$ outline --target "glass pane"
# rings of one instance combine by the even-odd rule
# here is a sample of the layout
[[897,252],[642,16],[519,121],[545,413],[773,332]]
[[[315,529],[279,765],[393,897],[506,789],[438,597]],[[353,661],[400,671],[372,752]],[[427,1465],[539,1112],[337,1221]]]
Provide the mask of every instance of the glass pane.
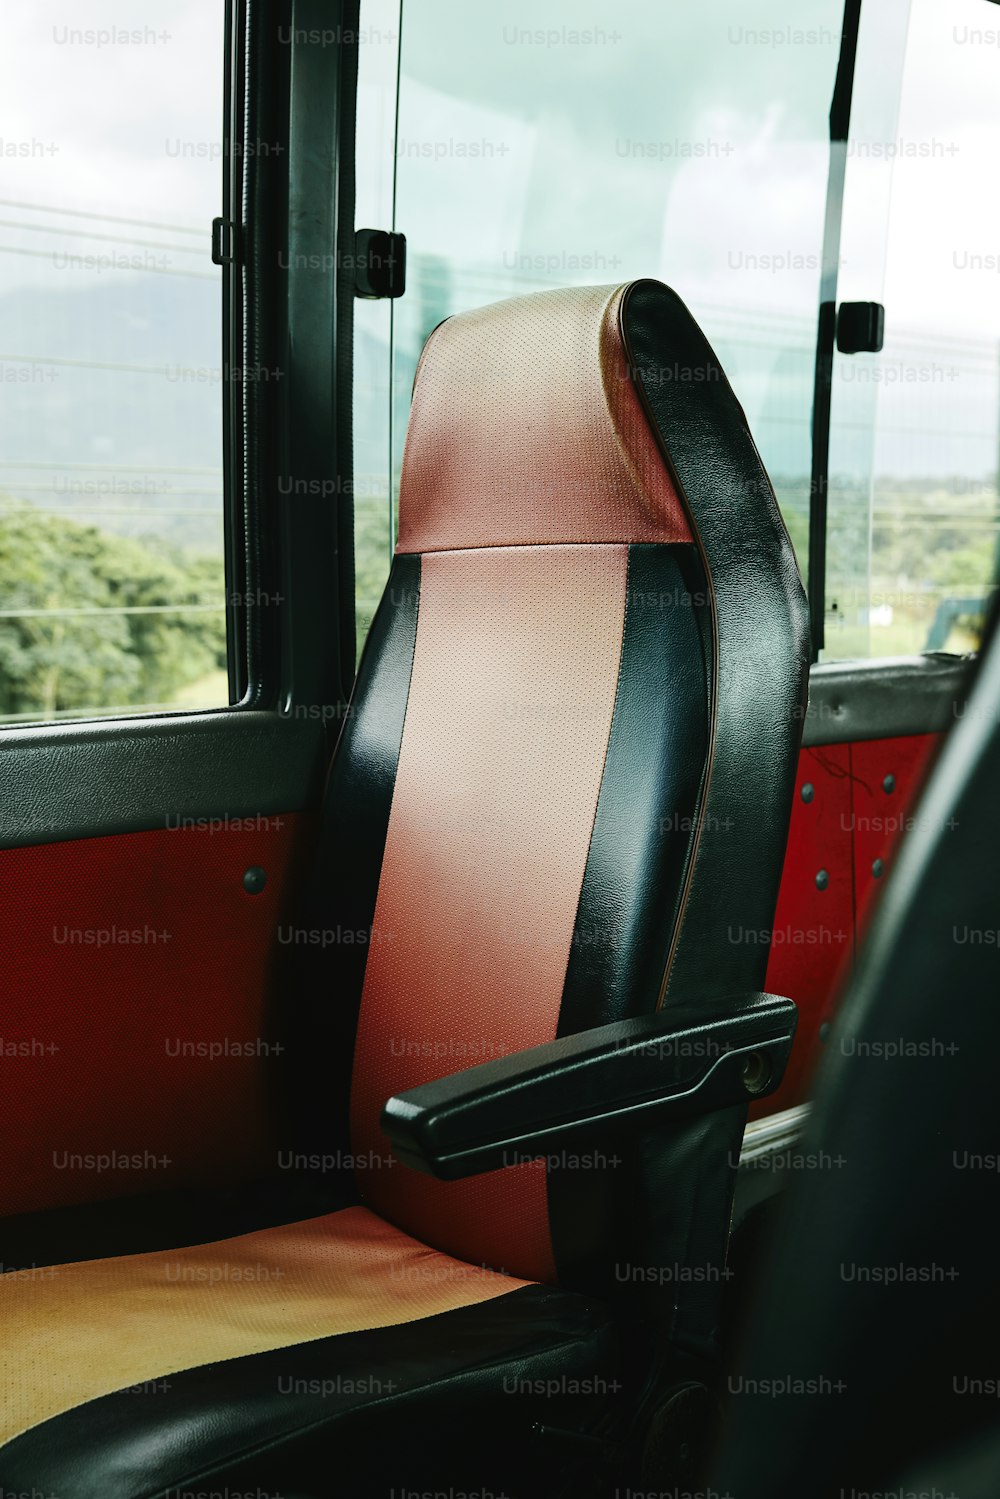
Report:
[[[390,397],[394,301],[360,300],[355,301],[354,362],[354,455],[355,599],[357,645],[359,654],[387,578],[392,549],[391,454],[392,411]],[[394,146],[399,45],[399,0],[366,0],[359,38],[359,72],[358,76],[356,226],[387,229],[393,220]]]
[[221,274],[211,263],[210,224],[221,202],[224,35],[224,6],[202,0],[160,0],[155,8],[94,3],[83,12],[72,0],[39,0],[30,6],[7,6],[0,21],[0,90],[4,103],[0,174],[0,719],[79,716],[119,709],[217,706],[227,702],[221,463]]
[[[883,656],[932,650],[966,651],[976,646],[996,569],[998,522],[997,461],[1000,400],[1000,278],[997,273],[1000,238],[1000,198],[994,189],[1000,138],[1000,61],[995,14],[983,0],[955,0],[945,8],[930,0],[912,0],[898,121],[887,131],[852,131],[850,172],[855,166],[868,185],[844,210],[858,239],[884,240],[885,347],[880,355],[840,357],[834,387],[855,406],[856,471],[869,470],[849,505],[834,518],[836,499],[831,495],[830,584],[826,603],[839,605],[840,628],[827,628],[828,657]],[[881,266],[866,277],[850,274],[855,258],[847,251],[841,285],[843,298],[879,298]],[[865,543],[871,565],[866,588],[850,552]],[[884,85],[884,48],[868,54],[876,88]],[[885,235],[878,231],[885,206]],[[833,565],[839,549],[839,581]],[[840,458],[852,450],[845,439]]]
[[502,8],[470,5],[463,0],[407,0],[403,10],[395,225],[409,237],[409,287],[395,311],[395,461],[397,472],[413,373],[424,338],[444,316],[497,299],[554,286],[657,276],[675,287],[699,318],[733,381],[772,477],[804,567],[806,552],[815,325],[827,175],[827,118],[839,48],[841,0],[770,0],[749,10],[741,0],[717,0],[710,6],[650,6],[647,0],[624,0],[612,9],[593,0],[550,0],[542,13],[532,0],[509,0]]
[[[836,143],[831,150],[841,153],[844,186],[840,247],[836,286],[823,294],[840,302],[882,301],[894,160],[891,143],[897,138],[900,94],[909,14],[909,0],[867,0],[862,4],[848,143]],[[826,605],[824,660],[868,655],[872,616],[872,493],[877,412],[879,355],[869,354],[843,355],[834,351],[828,491]]]

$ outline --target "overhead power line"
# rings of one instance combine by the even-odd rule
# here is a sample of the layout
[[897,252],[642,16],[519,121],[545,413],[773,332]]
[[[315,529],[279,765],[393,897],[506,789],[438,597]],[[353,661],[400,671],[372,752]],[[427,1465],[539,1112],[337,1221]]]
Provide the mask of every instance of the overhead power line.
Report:
[[[138,274],[164,274],[189,278],[218,280],[212,273],[149,265],[142,265],[134,267],[121,267],[120,269],[131,270]],[[47,260],[52,263],[54,251],[33,250],[26,248],[0,245],[0,253],[9,253]],[[81,267],[81,269],[100,269],[96,266],[91,268]]]
[[111,508],[87,505],[73,508],[31,505],[30,510],[18,510],[0,503],[0,516],[25,515],[32,517],[50,515],[69,521],[78,520],[82,517],[107,516],[127,517],[141,522],[179,516],[197,516],[222,521],[221,497],[219,495],[220,505],[209,508],[131,508],[123,507]]
[[[26,483],[14,479],[17,484],[19,493],[37,493],[60,494],[68,501],[84,500],[104,497],[98,489],[84,490],[72,490],[57,482],[49,483]],[[207,488],[181,489],[170,486],[162,489],[126,491],[120,491],[141,499],[155,500],[161,496],[209,497],[216,498],[221,496],[221,490]],[[82,481],[89,483],[96,481]]]
[[[19,468],[49,470],[57,466],[61,470],[74,469],[101,472],[167,473],[180,474],[222,475],[222,468],[212,468],[164,465],[151,463],[142,465],[108,464],[89,462],[54,462],[14,460],[0,460],[0,468]],[[0,363],[5,358],[16,357],[0,355]]]
[[204,246],[181,245],[163,241],[154,241],[126,236],[53,225],[28,223],[23,221],[7,219],[0,219],[0,227],[18,229],[46,234],[77,238],[88,238],[97,240],[146,248],[155,248],[193,255],[208,255],[209,241],[206,234]]
[[225,609],[225,602],[215,604],[187,604],[152,606],[95,606],[71,608],[32,608],[0,610],[0,618],[54,618],[86,616],[136,615],[219,612]]
[[[0,365],[5,362],[47,366],[53,366],[158,375],[164,377],[169,366],[165,364],[161,365],[145,365],[120,362],[105,362],[82,360],[61,357],[33,356],[0,353]],[[190,382],[195,387],[209,382]],[[221,381],[215,381],[216,386],[221,385]],[[48,468],[52,465],[41,465]]]
[[20,200],[9,200],[0,198],[0,206],[11,207],[33,211],[53,213],[132,226],[201,236],[205,235],[205,229],[121,216],[62,207],[32,203]]

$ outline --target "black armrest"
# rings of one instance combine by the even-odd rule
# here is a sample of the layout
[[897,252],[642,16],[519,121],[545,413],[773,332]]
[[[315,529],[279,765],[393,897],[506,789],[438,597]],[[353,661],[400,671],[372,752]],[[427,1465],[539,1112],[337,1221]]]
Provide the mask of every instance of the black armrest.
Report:
[[791,1000],[754,992],[700,1005],[672,1004],[654,1015],[595,1028],[455,1073],[391,1098],[382,1112],[382,1125],[400,1162],[450,1181],[543,1156],[561,1148],[569,1138],[596,1131],[605,1137],[611,1128],[681,1120],[766,1095],[780,1084],[794,1035],[798,1012]]

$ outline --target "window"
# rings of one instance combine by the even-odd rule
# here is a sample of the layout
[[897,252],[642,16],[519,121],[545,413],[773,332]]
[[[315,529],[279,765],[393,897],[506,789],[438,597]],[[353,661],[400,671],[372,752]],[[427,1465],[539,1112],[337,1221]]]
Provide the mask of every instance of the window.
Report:
[[0,718],[8,722],[104,714],[118,710],[215,707],[227,702],[222,483],[221,271],[211,261],[211,222],[221,205],[225,11],[219,0],[158,0],[156,7],[114,6],[102,0],[83,9],[71,0],[39,0],[3,12],[0,87],[4,103],[0,166]]
[[867,0],[863,7],[845,193],[840,295],[845,300],[882,300],[885,305],[885,345],[878,355],[838,356],[835,363],[825,657],[887,656],[933,650],[965,651],[976,647],[996,571],[998,527],[997,455],[1000,401],[1000,201],[994,187],[1000,143],[1000,13],[982,0],[912,0],[900,86],[893,87],[888,57],[903,56],[902,39],[887,44],[886,27],[897,30],[906,10],[891,0]]
[[[816,320],[828,161],[828,114],[840,44],[842,0],[774,1],[748,9],[742,0],[718,0],[710,6],[653,6],[646,0],[623,0],[613,8],[596,0],[510,0],[501,7],[471,6],[464,0],[405,0],[399,44],[388,38],[399,27],[398,8],[382,0],[363,0],[358,147],[358,188],[381,182],[382,199],[368,198],[362,213],[390,212],[396,45],[401,47],[395,158],[395,227],[408,237],[408,288],[403,300],[362,312],[357,341],[355,428],[361,480],[379,491],[369,510],[358,504],[358,568],[367,588],[388,562],[373,550],[388,538],[389,442],[396,484],[414,368],[425,337],[443,317],[463,309],[546,287],[654,276],[673,284],[706,328],[743,403],[779,497],[804,570],[806,565]],[[371,516],[383,515],[376,539]]]
[[[424,338],[443,316],[545,286],[655,275],[674,285],[706,328],[748,413],[806,575],[814,357],[829,154],[827,121],[844,17],[841,0],[771,1],[752,10],[732,0],[705,7],[658,7],[632,0],[612,9],[594,0],[551,0],[543,14],[528,0],[478,9],[454,0],[406,0],[365,0],[357,174],[369,222],[394,225],[408,236],[410,285],[399,305],[373,304],[360,313],[356,433],[362,467],[358,477],[359,638],[385,576],[412,375]],[[990,190],[999,149],[997,12],[983,1],[866,0],[862,12],[844,187],[838,301],[884,301],[887,331],[883,353],[835,357],[831,422],[826,597],[826,660],[975,647],[998,562],[1000,380],[1000,198]]]
[[[354,353],[354,474],[356,639],[359,654],[386,581],[393,545],[393,514],[390,452],[392,445],[391,375],[395,302],[359,300],[355,304]],[[400,0],[363,0],[359,47],[356,143],[358,152],[355,221],[358,227],[385,228],[393,223],[395,127],[400,29]]]

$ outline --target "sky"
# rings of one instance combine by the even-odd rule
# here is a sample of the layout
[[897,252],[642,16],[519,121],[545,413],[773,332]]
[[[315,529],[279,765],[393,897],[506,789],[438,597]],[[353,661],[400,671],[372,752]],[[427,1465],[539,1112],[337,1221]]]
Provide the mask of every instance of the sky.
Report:
[[[401,343],[420,343],[427,320],[523,286],[658,275],[676,287],[725,347],[739,388],[758,420],[780,424],[790,381],[802,416],[809,362],[760,365],[768,350],[744,351],[737,324],[763,312],[768,325],[810,330],[815,315],[827,173],[826,120],[837,57],[841,0],[715,0],[699,5],[672,0],[506,0],[498,7],[457,0],[405,0],[397,159],[397,220],[425,273],[397,312]],[[208,228],[221,196],[222,0],[92,0],[40,0],[6,9],[0,26],[0,297],[33,288],[52,295],[141,279],[163,291],[165,278],[127,270],[54,273],[56,252],[149,252],[176,288],[209,276]],[[847,170],[840,297],[885,301],[889,354],[904,334],[1000,346],[1000,201],[995,185],[1000,148],[1000,8],[979,0],[866,0]],[[359,220],[383,225],[391,214],[398,0],[363,0],[359,126]],[[956,413],[981,410],[977,470],[995,450],[996,391],[976,373],[965,382],[921,397]],[[47,354],[72,352],[72,327],[40,311],[37,340]],[[145,219],[165,229],[122,226],[51,209]],[[385,309],[363,309],[358,322],[385,331]],[[203,318],[192,289],[192,325]],[[900,39],[911,17],[904,60]]]
[[[771,465],[789,472],[807,471],[812,339],[817,303],[829,156],[828,115],[839,48],[840,0],[713,0],[710,5],[650,4],[648,0],[504,0],[502,7],[473,7],[460,0],[405,0],[397,157],[397,219],[414,255],[432,259],[397,312],[397,340],[411,351],[444,313],[540,285],[658,275],[682,293],[718,345]],[[1000,10],[983,0],[865,0],[847,159],[839,299],[884,301],[887,335],[882,371],[899,386],[877,388],[870,361],[838,359],[834,462],[855,475],[877,460],[891,473],[989,473],[996,469],[1000,302],[1000,195],[994,190],[1000,147]],[[359,171],[370,212],[386,214],[391,195],[397,9],[391,0],[375,0],[363,54]],[[937,343],[975,340],[972,365],[938,367]],[[943,429],[975,432],[963,449]]]
[[[668,277],[692,300],[799,310],[813,300],[826,166],[825,119],[835,62],[838,0],[712,1],[712,5],[650,4],[648,0],[506,0],[502,6],[473,6],[465,0],[407,0],[400,135],[400,211],[417,246],[429,253],[512,266],[525,254],[555,263],[576,255]],[[223,0],[94,0],[82,12],[77,0],[43,0],[5,9],[0,57],[0,198],[202,227],[218,210],[221,168],[215,160],[176,153],[218,149]],[[886,42],[907,12],[906,0],[866,0],[848,171],[842,294],[871,296],[884,267],[886,301],[898,326],[1000,339],[1000,273],[975,269],[974,257],[1000,255],[1000,199],[994,177],[1000,154],[1000,12],[984,0],[914,0],[898,120],[884,118],[897,73]],[[390,81],[397,35],[394,4],[369,0],[362,17]],[[360,143],[385,202],[386,133],[372,139],[378,112],[363,95]],[[48,267],[9,253],[0,257],[0,286],[45,282]],[[24,248],[51,243],[5,224],[0,242]],[[0,205],[2,219],[57,224],[60,219]],[[486,160],[457,160],[454,151],[475,141],[494,154]],[[140,34],[140,44],[96,40],[110,29]],[[892,143],[906,151],[890,161],[865,156]],[[451,156],[419,159],[428,146]]]
[[[219,147],[222,110],[223,0],[157,0],[156,5],[115,0],[34,0],[31,5],[7,5],[0,20],[0,140],[0,219],[0,245],[24,248],[58,249],[58,237],[9,224],[80,225],[70,216],[10,207],[11,202],[108,214],[203,230],[207,261],[211,218],[220,212],[222,167],[210,154]],[[53,284],[50,264],[8,251],[0,256],[0,289]],[[195,257],[176,255],[176,264],[191,265]],[[100,231],[100,222],[82,226]]]
[[[814,304],[827,169],[826,120],[837,57],[840,1],[718,0],[703,6],[620,0],[613,8],[585,0],[507,0],[502,7],[471,7],[462,0],[406,0],[399,146],[399,219],[420,246],[459,261],[579,251],[620,255],[626,273],[662,274],[692,301],[798,311]],[[1000,276],[976,273],[956,260],[1000,251],[1000,195],[993,190],[1000,151],[1000,13],[984,0],[865,0],[847,171],[841,284],[844,297],[877,299],[884,285],[897,327],[1000,338]],[[456,160],[455,151],[478,140],[495,153],[485,160]],[[551,43],[526,40],[537,30],[553,34]],[[573,29],[594,38],[573,44]],[[901,44],[910,12],[905,63]]]

